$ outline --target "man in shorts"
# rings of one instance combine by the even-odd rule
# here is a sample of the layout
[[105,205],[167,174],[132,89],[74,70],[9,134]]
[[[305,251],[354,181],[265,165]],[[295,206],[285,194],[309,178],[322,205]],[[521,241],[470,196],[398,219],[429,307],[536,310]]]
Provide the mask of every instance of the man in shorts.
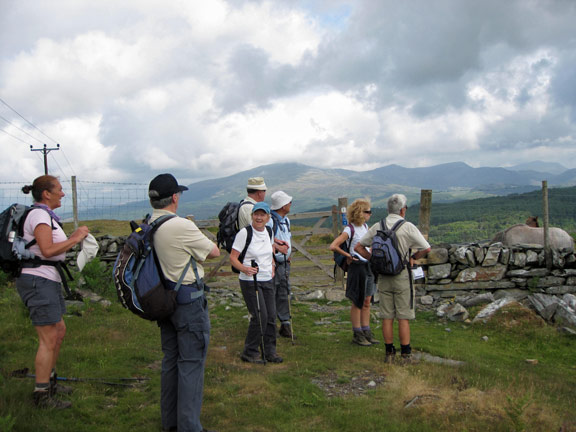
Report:
[[[386,347],[386,353],[385,362],[390,363],[394,362],[396,351],[393,342],[393,325],[394,319],[398,319],[398,327],[402,360],[406,363],[411,362],[412,358],[410,342],[410,328],[409,321],[415,318],[414,297],[413,287],[410,281],[411,275],[409,269],[405,268],[400,274],[392,276],[378,275],[378,285],[380,304],[380,313],[383,320],[382,329]],[[413,224],[407,221],[397,229],[396,234],[398,241],[398,248],[401,256],[406,257],[410,255],[409,261],[410,268],[414,260],[424,257],[431,249],[429,243]],[[394,194],[387,202],[388,215],[385,220],[386,226],[391,229],[397,221],[404,219],[407,208],[407,197],[401,194]],[[355,247],[355,251],[366,259],[370,259],[371,254],[365,248],[371,246],[373,239],[380,227],[380,221],[372,226]]]

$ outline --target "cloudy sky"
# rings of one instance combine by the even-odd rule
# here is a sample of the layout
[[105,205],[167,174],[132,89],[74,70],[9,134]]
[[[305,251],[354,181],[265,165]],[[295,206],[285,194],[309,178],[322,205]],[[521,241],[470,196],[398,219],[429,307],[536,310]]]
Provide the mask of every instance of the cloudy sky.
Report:
[[29,148],[62,146],[48,155],[49,169],[56,175],[97,181],[146,182],[156,173],[169,171],[188,182],[216,177],[275,162],[298,162],[320,167],[364,170],[395,163],[409,168],[462,160],[473,166],[507,166],[535,160],[557,162],[576,169],[576,2],[572,0],[227,0],[100,0],[91,2],[74,0],[0,0],[0,147],[0,181],[31,179],[43,171],[41,152]]

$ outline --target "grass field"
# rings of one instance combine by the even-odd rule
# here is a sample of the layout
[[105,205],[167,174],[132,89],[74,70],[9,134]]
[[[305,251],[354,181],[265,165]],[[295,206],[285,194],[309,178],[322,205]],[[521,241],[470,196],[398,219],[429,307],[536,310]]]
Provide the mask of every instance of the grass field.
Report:
[[[547,325],[522,308],[507,308],[488,324],[476,325],[441,321],[432,312],[419,312],[412,326],[412,346],[418,351],[442,358],[463,361],[461,366],[423,361],[409,366],[383,364],[384,350],[382,344],[366,348],[352,345],[348,302],[293,301],[295,344],[279,338],[278,351],[286,359],[283,364],[252,365],[241,362],[239,356],[247,327],[246,310],[210,295],[212,326],[211,343],[208,356],[202,421],[206,428],[222,431],[576,431],[576,340]],[[146,377],[150,379],[129,387],[92,382],[71,382],[73,409],[58,412],[35,409],[31,399],[33,379],[9,377],[9,372],[26,367],[32,369],[37,342],[34,330],[12,283],[0,281],[0,432],[73,431],[77,432],[122,431],[160,431],[160,363],[162,356],[157,326],[125,311],[115,299],[106,274],[91,274],[92,282],[100,280],[100,291],[112,299],[112,307],[87,302],[65,317],[68,331],[58,363],[59,375],[71,378],[95,378],[114,383],[119,378]],[[315,288],[302,285],[301,291]]]

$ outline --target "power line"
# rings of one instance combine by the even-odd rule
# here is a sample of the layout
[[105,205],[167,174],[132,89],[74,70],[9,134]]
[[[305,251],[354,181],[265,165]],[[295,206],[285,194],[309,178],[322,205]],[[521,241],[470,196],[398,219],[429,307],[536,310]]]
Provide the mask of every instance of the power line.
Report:
[[50,137],[34,124],[21,115],[20,113],[13,108],[6,102],[1,98],[0,97],[0,102],[2,103],[11,110],[15,113],[26,122],[34,128],[36,129],[43,135],[50,140],[56,144],[59,144],[54,139]]
[[44,144],[42,141],[30,134],[28,132],[21,128],[17,126],[4,117],[2,116],[0,116],[0,120],[1,119],[5,121],[10,125],[17,129],[31,138],[37,141],[42,144]]
[[30,145],[27,142],[12,134],[8,132],[3,129],[0,129],[1,132],[3,132],[9,136],[27,145]]

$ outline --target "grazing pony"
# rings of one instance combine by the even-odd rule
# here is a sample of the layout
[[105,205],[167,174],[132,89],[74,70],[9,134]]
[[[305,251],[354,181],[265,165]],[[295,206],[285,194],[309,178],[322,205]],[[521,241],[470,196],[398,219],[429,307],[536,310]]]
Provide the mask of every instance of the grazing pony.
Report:
[[[525,224],[518,224],[496,234],[491,243],[501,242],[505,246],[533,244],[544,246],[544,228],[540,227],[532,227]],[[549,243],[551,248],[558,250],[566,250],[570,252],[574,252],[574,239],[565,231],[559,228],[553,227],[549,227]]]

